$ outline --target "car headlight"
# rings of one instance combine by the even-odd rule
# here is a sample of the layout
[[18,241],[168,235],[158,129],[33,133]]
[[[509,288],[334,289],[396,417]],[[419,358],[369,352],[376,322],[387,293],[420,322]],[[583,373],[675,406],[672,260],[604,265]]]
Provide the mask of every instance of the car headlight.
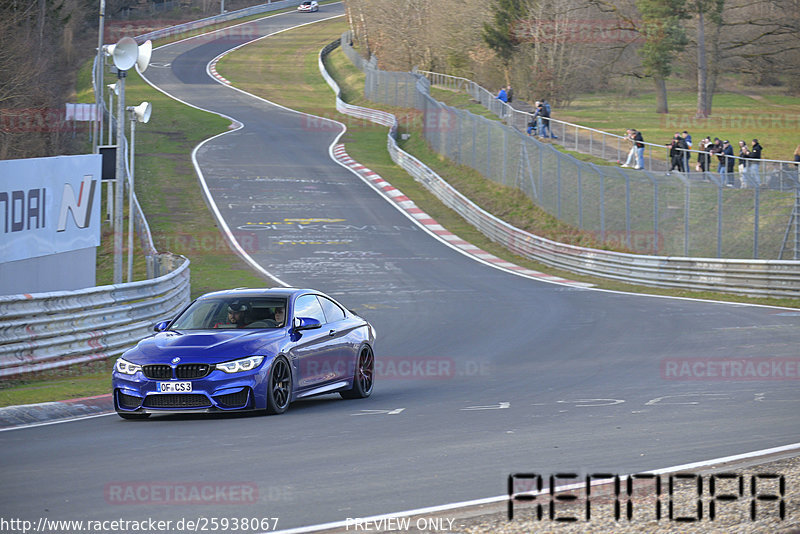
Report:
[[254,369],[260,365],[264,358],[264,356],[253,356],[228,362],[216,364],[215,368],[227,373],[235,373],[247,371]]
[[124,374],[128,375],[132,375],[137,372],[142,370],[141,366],[132,363],[125,360],[126,359],[119,358],[116,362],[115,367],[118,372]]

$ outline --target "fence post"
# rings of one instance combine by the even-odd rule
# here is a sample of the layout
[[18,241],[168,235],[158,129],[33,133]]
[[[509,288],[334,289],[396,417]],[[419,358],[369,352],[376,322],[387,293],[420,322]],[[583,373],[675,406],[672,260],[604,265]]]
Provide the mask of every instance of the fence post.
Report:
[[721,258],[722,233],[723,213],[723,190],[724,184],[722,180],[718,184],[718,203],[717,238],[717,258]]
[[631,217],[630,194],[630,179],[627,173],[625,173],[625,181],[626,203],[626,243],[628,248],[631,249]]
[[685,184],[685,202],[684,225],[684,257],[689,257],[689,232],[690,214],[691,204],[690,197],[691,187],[688,179]]
[[582,207],[583,209],[582,194],[582,183],[581,166],[576,166],[577,170],[578,192],[578,201],[579,219],[578,223],[579,225],[579,229],[583,230],[583,214]]
[[760,195],[759,188],[760,190],[760,186],[757,182],[754,186],[754,231],[753,258],[758,260],[759,256],[759,217]]

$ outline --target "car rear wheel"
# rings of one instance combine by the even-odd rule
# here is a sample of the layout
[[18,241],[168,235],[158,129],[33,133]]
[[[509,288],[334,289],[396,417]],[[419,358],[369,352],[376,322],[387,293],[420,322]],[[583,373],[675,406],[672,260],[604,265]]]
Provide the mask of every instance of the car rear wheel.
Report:
[[148,418],[152,414],[146,413],[127,413],[118,411],[117,414],[120,417],[127,420],[139,420]]
[[353,385],[351,389],[340,393],[343,398],[348,399],[366,398],[370,396],[372,392],[374,383],[374,355],[370,346],[364,346],[359,354],[358,360],[353,379]]
[[292,380],[289,365],[286,359],[282,357],[276,358],[271,367],[267,384],[267,403],[266,412],[271,415],[284,413],[287,409],[290,403],[292,387]]

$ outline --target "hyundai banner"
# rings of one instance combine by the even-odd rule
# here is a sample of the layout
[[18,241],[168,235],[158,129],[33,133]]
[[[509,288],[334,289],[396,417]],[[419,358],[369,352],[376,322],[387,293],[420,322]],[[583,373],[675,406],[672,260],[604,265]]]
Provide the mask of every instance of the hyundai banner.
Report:
[[102,159],[100,155],[90,154],[0,161],[0,263],[10,262],[93,247],[100,245],[101,175]]

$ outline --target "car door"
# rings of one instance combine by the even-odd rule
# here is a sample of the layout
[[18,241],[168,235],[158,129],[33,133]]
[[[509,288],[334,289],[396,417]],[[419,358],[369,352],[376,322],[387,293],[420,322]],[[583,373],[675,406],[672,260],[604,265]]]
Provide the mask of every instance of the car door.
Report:
[[357,352],[359,347],[358,342],[354,340],[355,336],[352,335],[353,321],[346,318],[346,313],[338,304],[322,295],[317,295],[326,318],[325,330],[327,331],[333,345],[332,356],[335,360],[334,370],[337,374],[337,378],[346,379],[353,376],[356,364]]
[[341,376],[342,372],[335,369],[337,362],[337,342],[334,336],[330,335],[326,319],[321,305],[316,295],[306,294],[299,297],[294,301],[293,318],[305,317],[319,320],[322,326],[317,329],[310,329],[296,332],[297,339],[296,344],[292,352],[297,378],[298,388],[301,392],[320,387],[335,381]]

